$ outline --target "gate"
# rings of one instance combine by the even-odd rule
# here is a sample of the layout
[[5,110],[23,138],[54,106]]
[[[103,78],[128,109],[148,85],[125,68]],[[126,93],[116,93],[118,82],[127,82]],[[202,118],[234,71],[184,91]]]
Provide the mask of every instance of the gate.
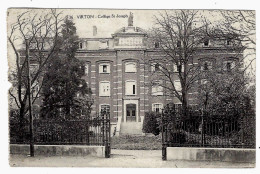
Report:
[[[84,119],[66,120],[34,120],[33,125],[34,140],[34,144],[49,145],[86,145],[105,146],[105,157],[109,159],[111,152],[111,146],[110,148],[111,137],[110,128],[111,130],[110,121],[110,112],[103,112],[97,116]],[[17,128],[18,123],[10,122],[10,144],[29,144],[30,140],[29,139],[30,135],[29,130],[29,125],[25,125],[23,139],[19,139],[18,135]]]
[[188,111],[184,117],[184,114],[175,110],[169,111],[163,111],[161,118],[162,148],[162,159],[166,161],[167,153],[167,147],[190,147],[231,148],[255,148],[255,117],[254,113],[248,113],[233,111],[229,112],[225,112],[225,114],[216,114],[208,112],[195,111]]

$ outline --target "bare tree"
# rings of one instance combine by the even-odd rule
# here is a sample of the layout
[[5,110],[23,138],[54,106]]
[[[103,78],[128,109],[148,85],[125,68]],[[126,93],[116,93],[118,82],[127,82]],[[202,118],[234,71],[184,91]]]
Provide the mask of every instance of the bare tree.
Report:
[[[59,13],[55,10],[51,9],[52,10],[30,10],[22,13],[17,16],[16,22],[11,25],[9,31],[8,40],[15,54],[15,67],[9,78],[13,86],[9,91],[10,98],[14,101],[16,105],[19,110],[19,117],[20,129],[22,129],[25,116],[28,111],[28,95],[30,90],[34,90],[32,97],[32,103],[34,103],[39,97],[42,84],[41,83],[42,74],[43,74],[45,66],[54,58],[53,56],[56,51],[59,50],[59,38],[62,19],[61,13]],[[29,68],[31,69],[31,89],[27,86],[28,82],[27,75]],[[30,67],[28,67],[26,63],[29,58],[30,62]]]
[[[161,83],[160,86],[165,89],[166,95],[173,97],[177,97],[181,101],[184,112],[188,106],[188,92],[193,86],[193,85],[197,80],[199,73],[199,67],[194,59],[194,55],[203,42],[204,43],[207,38],[202,31],[207,27],[202,23],[200,23],[200,17],[198,11],[190,10],[181,10],[179,11],[171,12],[165,11],[165,13],[155,17],[156,22],[152,33],[154,41],[159,43],[159,48],[165,55],[159,58],[154,58],[150,61],[156,70],[153,74],[157,78],[161,79],[165,81],[165,83]],[[175,80],[178,79],[180,83],[178,85]]]
[[255,68],[253,65],[255,64],[256,54],[256,30],[255,11],[249,10],[230,10],[222,11],[224,10],[220,11],[220,12],[223,18],[219,22],[215,27],[221,29],[223,35],[227,33],[231,34],[240,36],[234,39],[242,43],[242,44],[245,48],[244,57],[243,56],[244,67],[247,76],[250,76],[251,82],[249,83],[255,84]]

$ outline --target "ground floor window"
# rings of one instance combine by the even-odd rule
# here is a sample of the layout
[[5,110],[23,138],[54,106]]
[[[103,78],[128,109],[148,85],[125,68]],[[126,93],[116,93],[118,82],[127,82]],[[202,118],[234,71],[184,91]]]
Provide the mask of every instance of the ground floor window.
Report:
[[159,103],[156,103],[152,105],[152,110],[157,113],[161,113],[161,112],[163,108],[163,104]]
[[103,105],[100,105],[100,112],[105,112],[103,111],[110,112],[110,105],[105,104],[101,104]]

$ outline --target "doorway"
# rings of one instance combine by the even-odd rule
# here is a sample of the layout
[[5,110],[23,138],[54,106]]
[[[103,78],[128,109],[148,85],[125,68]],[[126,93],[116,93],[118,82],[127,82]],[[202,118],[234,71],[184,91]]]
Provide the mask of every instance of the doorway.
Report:
[[136,122],[136,104],[126,104],[126,121],[129,122]]

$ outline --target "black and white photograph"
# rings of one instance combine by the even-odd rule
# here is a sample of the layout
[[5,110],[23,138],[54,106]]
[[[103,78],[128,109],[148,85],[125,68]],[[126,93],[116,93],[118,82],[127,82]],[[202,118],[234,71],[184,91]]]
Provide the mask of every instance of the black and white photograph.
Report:
[[256,168],[256,102],[256,11],[248,9],[122,9],[60,8],[20,8],[10,7],[6,11],[8,80],[11,85],[6,94],[8,100],[8,126],[9,167],[85,167],[132,168]]

